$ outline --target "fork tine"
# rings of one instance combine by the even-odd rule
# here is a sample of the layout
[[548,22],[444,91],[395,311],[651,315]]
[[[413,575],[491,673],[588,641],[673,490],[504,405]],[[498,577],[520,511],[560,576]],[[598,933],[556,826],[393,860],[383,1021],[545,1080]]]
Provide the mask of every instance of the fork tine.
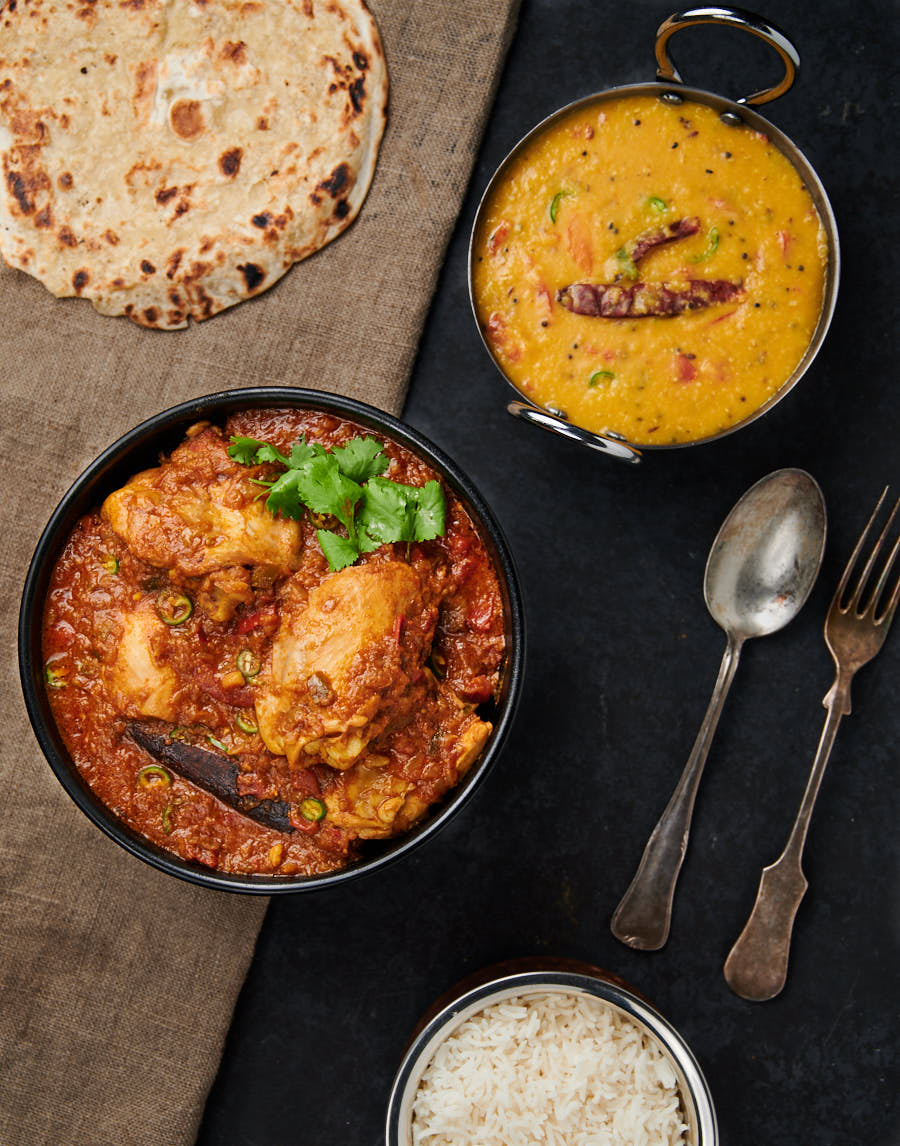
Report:
[[889,487],[885,486],[858,540],[848,561],[835,594],[833,604],[845,612],[853,605],[857,604],[872,567],[883,537],[883,533],[878,539],[846,604],[842,606],[841,602],[859,556],[887,495]]
[[856,606],[863,615],[871,610],[874,620],[874,611],[887,579],[895,555],[896,543],[887,560],[881,575],[875,587],[867,598],[863,609],[862,604],[863,596],[868,587],[868,582],[882,547],[890,532],[900,505],[900,500],[893,507],[878,536],[859,581],[856,596]]
[[[889,626],[892,620],[900,594],[900,576],[896,581],[887,603],[879,615],[875,617],[875,612],[885,593],[888,579],[894,562],[900,549],[900,535],[895,541],[873,594],[871,604],[874,624]],[[893,509],[895,514],[900,504],[900,499]]]

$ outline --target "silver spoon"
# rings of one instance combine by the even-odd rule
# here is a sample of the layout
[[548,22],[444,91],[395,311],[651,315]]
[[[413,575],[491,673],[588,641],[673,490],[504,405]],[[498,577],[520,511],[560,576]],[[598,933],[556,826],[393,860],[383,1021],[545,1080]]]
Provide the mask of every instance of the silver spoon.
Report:
[[614,936],[636,949],[653,950],[663,947],[668,937],[675,886],[686,850],[695,799],[708,751],[746,639],[774,633],[794,618],[806,600],[818,574],[825,546],[826,520],[824,500],[817,482],[803,470],[788,468],[771,473],[752,486],[735,505],[721,527],[711,547],[704,576],[704,597],[711,616],[726,633],[727,642],[711,701],[679,783],[647,843],[638,869],[610,922]]

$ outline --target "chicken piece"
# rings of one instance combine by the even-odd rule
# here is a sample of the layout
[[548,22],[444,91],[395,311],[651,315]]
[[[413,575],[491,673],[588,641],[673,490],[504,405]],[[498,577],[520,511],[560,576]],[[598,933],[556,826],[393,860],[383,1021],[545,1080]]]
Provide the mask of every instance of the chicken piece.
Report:
[[492,730],[493,726],[477,717],[473,717],[472,722],[462,730],[457,741],[454,757],[454,763],[457,779],[465,775],[471,765],[481,752]]
[[319,758],[337,769],[349,768],[367,745],[401,709],[412,679],[421,677],[421,665],[430,647],[437,611],[425,603],[418,573],[404,562],[387,561],[349,567],[327,577],[304,598],[285,593],[281,603],[281,623],[273,643],[270,669],[261,677],[256,709],[260,734],[271,752],[286,756],[293,766],[303,754]]
[[[366,839],[390,837],[395,832],[394,821],[407,800],[416,798],[409,795],[414,787],[413,782],[394,775],[383,768],[373,767],[368,760],[359,761],[346,773],[342,782],[326,793],[325,800],[329,822],[350,831],[355,837]],[[425,809],[424,804],[419,811],[420,816]]]
[[209,426],[182,443],[161,466],[140,472],[106,498],[102,511],[116,533],[124,539],[133,554],[150,564],[192,578],[232,566],[269,564],[289,573],[299,566],[300,535],[298,522],[273,516],[258,497],[261,488],[250,481],[256,471],[234,461],[227,455],[227,444],[218,430]]
[[218,622],[226,622],[232,619],[238,606],[242,604],[251,605],[254,600],[250,574],[244,567],[231,567],[221,570],[216,570],[206,575],[198,586],[196,600],[198,607],[212,620]]
[[176,720],[174,698],[179,684],[174,670],[161,660],[169,634],[167,627],[156,614],[152,602],[146,600],[133,612],[124,614],[121,619],[122,629],[114,660],[106,670],[107,685],[116,710],[124,715],[153,717],[171,722]]
[[[390,757],[368,752],[324,796],[330,822],[351,832],[354,836],[364,839],[386,838],[404,832],[425,813],[437,797],[431,784],[427,792],[420,792],[415,782],[390,770]],[[451,696],[453,707],[457,708],[461,727],[456,730],[444,730],[440,749],[443,760],[443,779],[437,794],[455,785],[468,770],[483,748],[492,729],[491,724],[483,721]],[[424,707],[431,707],[427,699]]]

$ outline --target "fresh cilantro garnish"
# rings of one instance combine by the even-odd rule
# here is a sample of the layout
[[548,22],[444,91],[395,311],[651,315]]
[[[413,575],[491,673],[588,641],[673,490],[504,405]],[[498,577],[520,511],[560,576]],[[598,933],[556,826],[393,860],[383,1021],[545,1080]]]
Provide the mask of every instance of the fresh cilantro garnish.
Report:
[[446,507],[442,489],[436,480],[431,480],[422,487],[417,489],[417,506],[415,520],[415,541],[425,541],[443,535],[445,531]]
[[443,535],[445,528],[445,500],[440,484],[433,479],[421,487],[407,485],[382,477],[390,464],[381,443],[371,437],[356,437],[328,452],[318,443],[307,444],[305,435],[292,445],[289,457],[267,442],[245,437],[232,437],[228,455],[243,465],[274,463],[285,467],[285,472],[273,480],[253,479],[269,490],[265,503],[270,512],[299,521],[305,511],[336,517],[346,531],[346,536],[330,530],[317,529],[318,542],[333,572],[352,564],[362,553],[372,552],[384,543],[424,541]]
[[337,457],[341,472],[354,481],[362,483],[374,476],[383,474],[388,467],[390,461],[383,452],[383,445],[370,436],[364,439],[358,437],[349,440],[345,446],[333,448],[332,454]]
[[438,481],[430,481],[423,487],[408,486],[379,477],[374,477],[367,483],[365,499],[359,513],[359,523],[368,534],[381,542],[396,541],[426,541],[443,534],[445,522],[445,503]]
[[324,453],[309,458],[298,466],[291,469],[271,487],[273,495],[284,484],[286,494],[296,495],[303,504],[315,513],[334,515],[348,530],[352,530],[356,504],[361,496],[361,487],[342,472],[339,460],[335,455]]
[[331,531],[323,530],[317,530],[318,541],[332,571],[338,571],[354,563],[359,556],[359,552],[350,540]]
[[249,437],[231,436],[231,444],[227,451],[230,457],[242,464],[247,465],[257,464],[257,453],[264,448],[268,448],[264,442]]

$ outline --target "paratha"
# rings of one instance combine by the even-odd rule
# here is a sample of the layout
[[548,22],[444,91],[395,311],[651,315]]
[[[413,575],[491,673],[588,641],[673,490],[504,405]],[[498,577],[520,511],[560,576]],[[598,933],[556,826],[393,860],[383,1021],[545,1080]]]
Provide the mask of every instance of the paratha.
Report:
[[102,314],[125,314],[143,326],[172,330],[206,318],[268,288],[292,266],[336,237],[355,218],[370,184],[385,123],[388,81],[382,46],[374,18],[359,0],[8,0],[0,8],[0,252],[8,263],[37,277],[54,295],[87,297]]

